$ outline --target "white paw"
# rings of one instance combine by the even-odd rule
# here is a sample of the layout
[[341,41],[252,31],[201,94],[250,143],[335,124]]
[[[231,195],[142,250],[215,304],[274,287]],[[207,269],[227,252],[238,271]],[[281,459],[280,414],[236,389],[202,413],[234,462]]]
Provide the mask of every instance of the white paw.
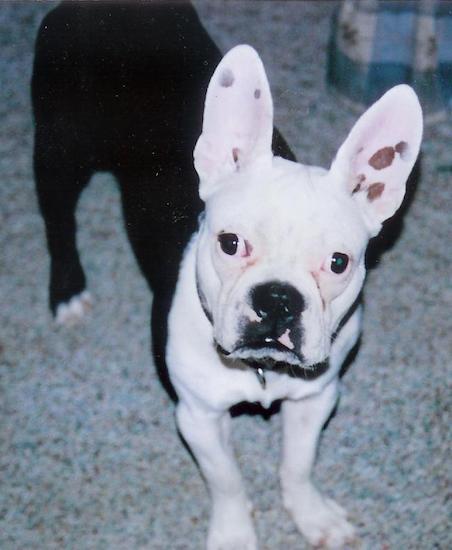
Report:
[[249,533],[248,530],[243,530],[236,526],[231,526],[231,529],[226,532],[221,532],[214,530],[210,530],[207,542],[207,550],[257,550],[257,541],[253,529]]
[[78,324],[86,315],[92,307],[93,301],[90,293],[85,290],[80,294],[72,297],[69,302],[59,304],[56,311],[55,320],[58,326],[59,325],[70,327]]
[[230,501],[219,506],[214,506],[214,511],[211,518],[207,542],[207,550],[257,550],[257,541],[252,522],[250,512],[251,507],[247,502],[245,505]]
[[323,496],[311,483],[300,484],[285,491],[284,498],[284,504],[290,513],[299,530],[313,546],[331,549],[342,549],[351,544],[355,539],[355,528],[346,520],[346,511],[332,500]]

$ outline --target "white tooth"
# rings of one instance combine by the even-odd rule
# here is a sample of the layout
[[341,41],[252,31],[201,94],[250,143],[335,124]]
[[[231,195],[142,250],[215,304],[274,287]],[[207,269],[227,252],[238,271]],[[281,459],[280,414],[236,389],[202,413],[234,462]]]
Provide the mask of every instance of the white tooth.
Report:
[[290,333],[289,329],[285,329],[287,330],[276,340],[286,347],[291,350],[293,350],[295,346],[294,345],[290,338],[289,333]]

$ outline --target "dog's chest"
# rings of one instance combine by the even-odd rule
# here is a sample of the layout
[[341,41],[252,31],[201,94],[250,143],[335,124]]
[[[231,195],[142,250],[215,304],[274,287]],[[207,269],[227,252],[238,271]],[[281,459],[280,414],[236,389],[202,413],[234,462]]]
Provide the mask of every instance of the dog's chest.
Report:
[[187,349],[182,353],[182,348],[172,343],[170,337],[170,345],[167,359],[172,380],[180,396],[189,401],[195,399],[203,402],[211,408],[220,408],[225,410],[238,403],[243,402],[259,403],[265,408],[269,408],[274,401],[286,399],[297,400],[319,392],[327,382],[328,374],[324,375],[313,381],[306,381],[270,371],[265,371],[265,386],[253,370],[254,369],[225,366],[212,346],[207,347],[201,352],[199,347]]
[[238,373],[229,368],[228,377],[228,383],[223,386],[217,394],[220,401],[226,402],[236,403],[244,401],[259,403],[265,408],[269,408],[273,402],[280,400],[289,399],[297,400],[317,392],[320,385],[315,382],[307,382],[299,379],[295,379],[283,374],[267,371],[259,375],[254,372],[254,370],[249,369],[244,372],[244,376],[237,376]]

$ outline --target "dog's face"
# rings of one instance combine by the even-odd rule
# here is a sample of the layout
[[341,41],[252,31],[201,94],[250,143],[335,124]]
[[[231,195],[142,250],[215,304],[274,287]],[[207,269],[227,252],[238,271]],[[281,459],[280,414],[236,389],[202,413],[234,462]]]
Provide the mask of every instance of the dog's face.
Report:
[[273,156],[271,148],[273,126],[272,99],[263,66],[255,51],[247,46],[237,46],[225,56],[213,76],[207,93],[202,134],[195,149],[195,165],[200,177],[200,194],[206,205],[205,218],[201,225],[198,242],[197,275],[198,290],[214,326],[214,336],[220,350],[226,355],[269,367],[279,363],[308,368],[323,362],[329,355],[332,338],[340,322],[359,294],[365,276],[364,255],[369,238],[377,234],[383,221],[393,215],[403,199],[406,181],[418,154],[422,131],[422,114],[417,98],[408,86],[399,86],[388,92],[360,118],[339,150],[329,171],[308,167]]
[[198,281],[214,320],[215,338],[218,344],[234,357],[261,362],[279,361],[296,365],[312,365],[323,361],[328,355],[331,336],[343,314],[354,301],[362,285],[364,274],[363,257],[369,233],[352,199],[333,187],[327,174],[275,157],[268,168],[240,172],[227,186],[207,200],[206,218],[201,231],[198,252]]

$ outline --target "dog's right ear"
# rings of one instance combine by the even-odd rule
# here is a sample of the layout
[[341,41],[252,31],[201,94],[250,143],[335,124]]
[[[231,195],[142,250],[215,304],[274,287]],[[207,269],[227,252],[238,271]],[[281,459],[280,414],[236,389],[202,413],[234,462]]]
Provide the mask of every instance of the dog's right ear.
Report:
[[383,222],[392,216],[399,207],[405,194],[405,184],[418,155],[422,136],[423,123],[421,106],[414,90],[405,84],[401,84],[388,91],[361,116],[340,148],[330,170],[334,180],[351,194],[362,212],[372,235],[377,235]]
[[211,79],[206,96],[202,132],[194,150],[194,164],[200,178],[200,196],[203,201],[217,188],[219,183],[232,174],[257,161],[266,162],[272,160],[273,107],[270,89],[262,62],[256,51],[248,45],[240,45],[229,51],[218,65]]

